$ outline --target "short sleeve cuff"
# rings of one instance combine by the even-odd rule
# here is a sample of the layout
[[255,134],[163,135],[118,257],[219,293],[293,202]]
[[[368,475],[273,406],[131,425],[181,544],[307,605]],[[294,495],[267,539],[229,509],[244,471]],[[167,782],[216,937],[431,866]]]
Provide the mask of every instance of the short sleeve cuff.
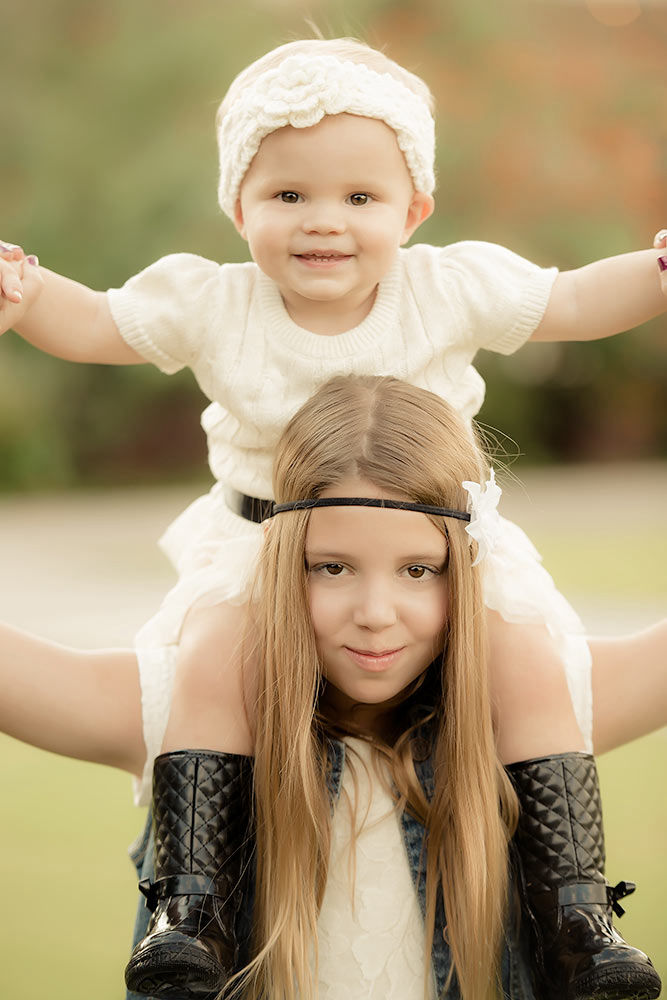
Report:
[[522,299],[520,314],[516,324],[496,339],[484,345],[486,349],[506,355],[512,354],[528,341],[539,325],[544,315],[558,271],[556,267],[537,270],[532,281],[525,289]]
[[155,365],[158,369],[167,374],[173,374],[184,367],[183,363],[172,357],[158,347],[148,336],[140,324],[133,304],[131,292],[126,287],[118,289],[109,289],[106,294],[112,316],[125,342],[149,362]]

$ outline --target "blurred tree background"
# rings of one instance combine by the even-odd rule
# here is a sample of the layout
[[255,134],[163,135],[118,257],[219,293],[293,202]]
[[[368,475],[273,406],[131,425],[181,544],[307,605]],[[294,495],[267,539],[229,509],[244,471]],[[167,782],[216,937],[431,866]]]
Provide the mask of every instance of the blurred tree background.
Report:
[[[2,236],[38,254],[43,264],[97,288],[113,287],[166,252],[189,251],[223,261],[247,260],[247,249],[217,208],[214,115],[229,82],[247,63],[281,42],[310,33],[309,18],[327,35],[353,34],[377,46],[428,80],[438,100],[438,186],[437,211],[418,237],[434,244],[478,238],[501,243],[545,266],[576,267],[596,258],[650,245],[654,232],[667,224],[665,181],[667,162],[667,2],[658,0],[507,0],[500,5],[481,0],[250,0],[242,4],[215,0],[118,0],[104,5],[75,0],[2,4],[1,58],[6,82],[1,117],[0,176]],[[205,401],[188,372],[167,379],[147,366],[124,369],[74,365],[44,356],[10,333],[0,346],[0,488],[5,490],[176,479],[203,475],[206,449],[198,418]],[[646,458],[664,456],[667,447],[665,319],[628,335],[593,344],[529,345],[510,359],[484,354],[479,363],[490,387],[481,420],[511,436],[530,461]]]

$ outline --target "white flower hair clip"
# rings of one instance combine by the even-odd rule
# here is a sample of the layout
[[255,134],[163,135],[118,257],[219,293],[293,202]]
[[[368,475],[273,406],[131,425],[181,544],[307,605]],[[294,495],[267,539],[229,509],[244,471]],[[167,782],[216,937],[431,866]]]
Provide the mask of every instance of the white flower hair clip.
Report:
[[471,515],[471,519],[465,530],[478,544],[477,556],[471,565],[477,565],[495,548],[501,534],[501,520],[497,508],[502,492],[501,488],[496,483],[494,470],[490,468],[490,477],[483,488],[480,483],[465,480],[462,485],[469,495],[468,510]]

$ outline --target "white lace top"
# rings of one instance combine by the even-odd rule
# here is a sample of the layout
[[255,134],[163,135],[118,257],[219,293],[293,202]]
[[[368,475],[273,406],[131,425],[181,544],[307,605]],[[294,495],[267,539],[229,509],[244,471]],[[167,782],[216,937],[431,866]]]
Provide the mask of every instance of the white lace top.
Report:
[[[364,741],[352,739],[348,742],[358,755],[351,766],[347,760],[343,773],[341,792],[334,814],[329,874],[318,925],[319,945],[318,1000],[423,1000],[425,963],[423,920],[410,869],[399,820],[390,795],[377,775],[370,748]],[[351,817],[356,804],[357,822],[356,851],[353,846]],[[435,997],[435,982],[430,972],[431,997]]]

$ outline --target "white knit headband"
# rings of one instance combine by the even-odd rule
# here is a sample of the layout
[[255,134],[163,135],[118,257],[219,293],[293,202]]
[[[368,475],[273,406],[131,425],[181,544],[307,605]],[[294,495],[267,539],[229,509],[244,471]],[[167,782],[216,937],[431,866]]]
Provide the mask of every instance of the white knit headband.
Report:
[[396,132],[399,147],[403,153],[416,190],[431,194],[435,186],[434,165],[435,138],[434,121],[426,102],[389,73],[378,73],[364,64],[341,60],[331,55],[316,56],[292,55],[243,88],[219,122],[218,139],[220,163],[219,202],[224,212],[232,219],[242,181],[264,137],[286,125],[304,129],[315,125],[325,116],[346,113],[383,121]]

